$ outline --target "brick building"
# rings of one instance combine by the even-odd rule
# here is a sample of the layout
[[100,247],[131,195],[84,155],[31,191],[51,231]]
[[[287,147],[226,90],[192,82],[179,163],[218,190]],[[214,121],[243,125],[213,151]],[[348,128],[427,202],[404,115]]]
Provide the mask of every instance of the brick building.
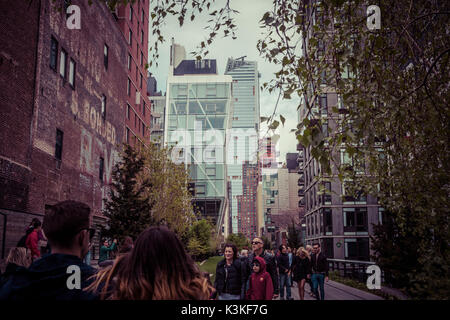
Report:
[[116,19],[124,38],[127,43],[126,64],[128,76],[124,83],[126,87],[127,92],[125,120],[125,141],[131,145],[142,144],[147,144],[150,139],[150,134],[151,108],[149,99],[147,95],[147,73],[146,66],[148,63],[148,41],[149,19],[149,0],[137,0],[134,4],[122,5],[117,8],[115,14]]
[[[80,29],[69,29],[66,22],[71,15],[66,15],[63,1],[54,3],[50,0],[28,2],[20,0],[1,4],[0,15],[2,49],[0,49],[0,212],[0,259],[5,258],[10,247],[14,246],[33,217],[44,215],[46,207],[66,199],[82,201],[91,207],[93,214],[93,225],[99,227],[106,221],[101,213],[104,198],[108,193],[108,184],[111,180],[111,170],[117,158],[118,152],[116,148],[125,138],[124,121],[127,92],[127,43],[114,17],[104,3],[95,1],[89,6],[87,0],[73,1],[80,9]],[[56,10],[55,5],[61,6],[61,11]]]

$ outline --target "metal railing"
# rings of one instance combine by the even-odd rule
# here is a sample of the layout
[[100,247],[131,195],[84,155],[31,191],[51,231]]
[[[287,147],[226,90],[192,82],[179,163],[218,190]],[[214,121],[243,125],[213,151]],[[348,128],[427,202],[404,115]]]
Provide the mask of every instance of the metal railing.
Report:
[[[370,275],[366,273],[367,267],[371,265],[375,265],[375,262],[369,261],[350,260],[334,259],[327,259],[329,264],[329,271],[338,271],[339,276],[346,278],[350,278],[364,283],[367,281],[367,277]],[[381,282],[384,283],[384,274],[382,270],[381,275]]]

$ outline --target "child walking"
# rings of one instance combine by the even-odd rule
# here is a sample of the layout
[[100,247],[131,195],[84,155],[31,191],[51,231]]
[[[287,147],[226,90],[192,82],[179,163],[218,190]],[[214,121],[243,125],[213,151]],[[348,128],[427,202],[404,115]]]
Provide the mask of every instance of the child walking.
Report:
[[253,272],[251,275],[249,285],[249,289],[247,292],[247,300],[272,300],[273,296],[273,287],[272,280],[270,274],[266,270],[266,264],[263,258],[259,257],[255,257],[252,263]]

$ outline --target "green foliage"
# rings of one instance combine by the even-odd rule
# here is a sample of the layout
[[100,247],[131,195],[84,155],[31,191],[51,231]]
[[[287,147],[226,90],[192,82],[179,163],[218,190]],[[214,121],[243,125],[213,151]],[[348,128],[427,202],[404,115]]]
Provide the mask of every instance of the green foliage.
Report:
[[130,236],[135,239],[144,230],[149,226],[155,223],[154,219],[151,214],[152,204],[144,195],[144,188],[151,188],[151,184],[148,180],[144,180],[139,183],[137,181],[137,177],[144,167],[144,159],[131,146],[125,145],[121,155],[122,159],[114,167],[112,173],[112,182],[110,186],[109,199],[105,199],[105,209],[103,213],[109,220],[109,229],[105,235],[117,238],[121,240],[126,236]]
[[236,234],[231,234],[227,237],[226,242],[226,243],[230,243],[235,245],[237,247],[238,251],[242,250],[244,248],[250,248],[250,241],[246,238],[244,234],[240,233]]
[[213,227],[207,220],[203,219],[194,222],[191,227],[187,233],[187,239],[188,243],[187,247],[188,251],[196,260],[201,259],[212,253],[215,249],[214,243],[212,241],[212,237]]

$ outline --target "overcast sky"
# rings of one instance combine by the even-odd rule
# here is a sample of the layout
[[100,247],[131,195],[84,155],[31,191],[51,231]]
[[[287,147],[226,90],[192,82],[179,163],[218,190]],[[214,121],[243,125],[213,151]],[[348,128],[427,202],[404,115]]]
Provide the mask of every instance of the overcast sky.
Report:
[[[246,60],[257,61],[258,69],[261,74],[260,85],[274,78],[274,72],[278,71],[276,66],[267,62],[260,56],[256,46],[258,41],[261,37],[262,30],[259,26],[259,21],[266,11],[271,10],[272,0],[231,0],[231,7],[240,12],[236,17],[237,33],[237,39],[225,38],[218,37],[210,46],[207,58],[217,60],[218,74],[224,74],[226,63],[229,57],[237,58],[246,55]],[[181,29],[176,19],[168,20],[167,25],[161,29],[165,39],[164,44],[159,48],[160,57],[158,61],[158,67],[152,66],[150,70],[156,78],[158,83],[158,90],[166,92],[166,84],[169,67],[170,45],[172,36],[176,43],[185,47],[187,59],[195,59],[189,54],[206,38],[207,32],[204,28],[211,16],[198,16],[193,23],[187,19]],[[286,100],[280,100],[277,110],[277,114],[282,114],[286,119],[285,125],[276,131],[280,136],[278,147],[280,154],[278,161],[286,162],[286,152],[296,152],[296,142],[295,134],[290,130],[296,127],[298,118],[297,111],[298,99]],[[271,95],[266,91],[260,91],[261,116],[268,116],[272,114],[279,94],[273,91]],[[268,127],[263,125],[261,135],[265,134]],[[219,5],[225,0],[218,0]]]

